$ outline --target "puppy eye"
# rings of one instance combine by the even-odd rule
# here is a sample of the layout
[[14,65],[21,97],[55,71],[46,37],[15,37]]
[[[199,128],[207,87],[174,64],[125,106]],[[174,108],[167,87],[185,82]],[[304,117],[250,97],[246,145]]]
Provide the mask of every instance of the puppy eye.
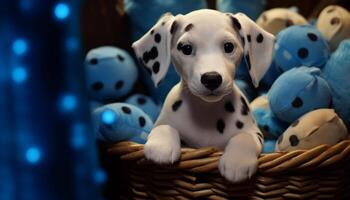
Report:
[[225,53],[231,53],[234,49],[234,45],[230,42],[228,42],[224,44],[224,49]]
[[182,52],[184,53],[182,54],[189,55],[192,53],[192,46],[188,44],[187,45],[183,45],[181,48]]

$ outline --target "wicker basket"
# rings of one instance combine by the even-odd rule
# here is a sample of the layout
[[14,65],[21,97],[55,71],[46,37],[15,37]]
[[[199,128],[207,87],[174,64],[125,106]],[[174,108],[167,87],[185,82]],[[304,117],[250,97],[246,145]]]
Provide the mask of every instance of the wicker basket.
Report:
[[120,158],[120,164],[122,168],[119,175],[127,183],[130,190],[118,195],[124,199],[178,199],[182,200],[189,199],[213,199],[217,200],[230,199],[277,199],[350,199],[350,165],[349,161],[350,153],[350,140],[346,140],[341,142],[334,146],[322,145],[307,151],[301,150],[285,153],[278,153],[262,154],[259,159],[259,163],[258,172],[254,178],[244,183],[236,184],[231,184],[221,177],[217,168],[219,159],[223,152],[211,147],[198,149],[183,148],[181,158],[179,162],[171,166],[161,166],[150,162],[145,159],[143,149],[143,145],[129,142],[121,142],[113,145],[108,148],[110,156]]

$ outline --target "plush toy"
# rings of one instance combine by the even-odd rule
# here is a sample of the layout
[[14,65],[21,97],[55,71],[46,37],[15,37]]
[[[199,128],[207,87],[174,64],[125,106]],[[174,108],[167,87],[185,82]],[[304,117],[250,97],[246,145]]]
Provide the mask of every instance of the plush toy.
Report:
[[301,66],[316,67],[322,68],[325,64],[329,58],[329,48],[327,42],[323,37],[321,33],[315,28],[310,25],[299,25],[297,26],[292,26],[288,28],[281,31],[277,36],[275,47],[275,53],[274,57],[275,63],[280,70],[284,72],[292,68]]
[[250,17],[251,19],[255,19],[263,12],[266,2],[263,0],[251,0],[247,1],[235,0],[217,0],[216,7],[219,10],[223,12],[235,13],[240,12],[244,13]]
[[327,83],[321,76],[321,69],[314,67],[303,67],[295,68],[283,73],[274,83],[268,93],[269,104],[272,112],[281,120],[286,122],[291,123],[300,117],[304,114],[318,108],[328,108],[331,103],[331,92],[329,87]]
[[333,109],[319,109],[310,112],[306,114],[299,119],[294,122],[280,137],[276,145],[276,151],[291,151],[301,149],[310,149],[323,144],[334,145],[340,141],[348,138],[348,133],[346,128],[342,120],[336,114]]
[[[196,9],[207,8],[206,0],[169,0],[165,1],[155,0],[124,0],[125,6],[125,11],[130,19],[132,31],[132,35],[133,41],[140,38],[143,35],[156,23],[160,16],[167,12],[171,12],[173,14],[185,14]],[[176,72],[173,66],[170,66],[168,71],[161,84],[156,87],[154,86],[152,81],[149,76],[149,72],[144,68],[140,70],[141,80],[147,88],[150,94],[158,103],[162,103],[170,90],[175,84],[179,82],[179,77]]]
[[97,137],[102,140],[108,142],[115,142],[125,140],[129,140],[140,143],[145,143],[147,139],[149,133],[153,127],[153,123],[149,116],[145,113],[139,108],[129,104],[123,103],[111,103],[98,108],[93,112],[92,117],[93,121],[94,131]]
[[262,95],[256,98],[252,101],[251,100],[250,106],[252,110],[259,108],[268,109],[269,107],[269,105],[267,95]]
[[316,25],[317,27],[329,43],[331,50],[335,50],[340,42],[345,39],[346,39],[350,38],[350,13],[345,9],[339,6],[335,5],[331,5],[323,9],[318,18]]
[[266,11],[262,13],[256,21],[258,25],[267,31],[275,35],[276,35],[282,30],[290,26],[295,25],[304,25],[308,24],[307,20],[302,16],[295,11],[291,9],[283,8],[275,8]]
[[104,103],[108,102],[113,101],[124,96],[130,92],[133,86],[137,79],[137,68],[131,56],[125,51],[119,48],[107,46],[96,48],[91,50],[87,53],[85,61],[85,68],[87,80],[89,95],[91,98],[91,100],[99,101]]
[[151,98],[145,95],[141,94],[135,94],[131,96],[124,102],[138,107],[142,109],[152,120],[154,123],[157,118],[160,112],[161,106],[156,104]]
[[337,49],[331,56],[329,60],[323,70],[323,74],[329,85],[331,89],[332,93],[332,99],[333,107],[338,114],[343,120],[346,123],[347,127],[350,127],[350,83],[349,79],[350,75],[350,40],[348,39],[340,43]]

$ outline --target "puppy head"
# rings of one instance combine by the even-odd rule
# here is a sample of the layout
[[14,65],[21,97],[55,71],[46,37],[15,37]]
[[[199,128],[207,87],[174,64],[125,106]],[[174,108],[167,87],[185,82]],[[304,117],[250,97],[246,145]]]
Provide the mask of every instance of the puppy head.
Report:
[[247,62],[247,66],[254,85],[258,86],[259,81],[267,70],[271,62],[274,42],[274,36],[263,30],[245,15],[240,13],[236,14],[226,14],[213,10],[203,9],[184,15],[173,16],[170,14],[163,15],[157,23],[140,39],[132,45],[140,61],[151,75],[154,82],[157,86],[166,74],[171,60],[172,61],[183,82],[187,85],[190,91],[195,95],[206,101],[211,102],[219,101],[226,95],[232,91],[234,74],[242,58]]

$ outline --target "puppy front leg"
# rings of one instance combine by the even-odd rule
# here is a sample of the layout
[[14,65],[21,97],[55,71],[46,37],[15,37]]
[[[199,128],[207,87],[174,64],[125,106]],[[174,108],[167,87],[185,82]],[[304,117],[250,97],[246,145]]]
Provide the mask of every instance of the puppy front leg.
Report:
[[172,127],[168,125],[159,125],[152,130],[144,147],[145,157],[148,159],[160,164],[169,164],[173,163],[179,159],[181,152],[181,144],[179,134],[177,130]]
[[232,137],[229,141],[225,148],[224,153],[220,159],[219,166],[219,170],[222,176],[223,176],[228,180],[232,182],[240,182],[252,177],[255,173],[257,169],[258,163],[258,157],[261,152],[262,146],[262,138],[259,139],[260,135],[254,134],[245,133],[241,133]]

